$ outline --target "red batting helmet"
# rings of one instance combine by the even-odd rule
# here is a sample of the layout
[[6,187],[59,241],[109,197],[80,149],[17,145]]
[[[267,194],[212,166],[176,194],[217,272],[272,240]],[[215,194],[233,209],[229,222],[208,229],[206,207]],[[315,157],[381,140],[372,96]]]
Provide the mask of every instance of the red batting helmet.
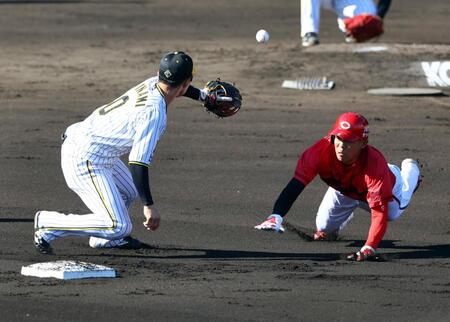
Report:
[[352,142],[360,140],[367,142],[368,140],[368,134],[369,132],[367,119],[361,115],[353,112],[347,112],[340,115],[337,119],[332,129],[329,133],[330,136],[337,136],[343,140]]

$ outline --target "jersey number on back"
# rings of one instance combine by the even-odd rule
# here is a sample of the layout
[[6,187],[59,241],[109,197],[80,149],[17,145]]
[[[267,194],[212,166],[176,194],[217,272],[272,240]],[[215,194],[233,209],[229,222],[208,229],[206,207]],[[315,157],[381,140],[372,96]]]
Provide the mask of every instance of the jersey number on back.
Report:
[[121,106],[125,104],[129,99],[128,95],[123,95],[125,96],[120,97],[108,104],[100,108],[98,112],[101,115],[105,115],[110,112]]

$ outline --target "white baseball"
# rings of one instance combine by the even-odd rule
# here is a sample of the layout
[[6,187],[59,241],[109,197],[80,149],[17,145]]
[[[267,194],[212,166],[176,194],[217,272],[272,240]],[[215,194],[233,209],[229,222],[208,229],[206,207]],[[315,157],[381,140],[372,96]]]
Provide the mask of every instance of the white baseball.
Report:
[[267,43],[269,40],[269,34],[266,30],[262,29],[256,33],[256,39],[258,43]]

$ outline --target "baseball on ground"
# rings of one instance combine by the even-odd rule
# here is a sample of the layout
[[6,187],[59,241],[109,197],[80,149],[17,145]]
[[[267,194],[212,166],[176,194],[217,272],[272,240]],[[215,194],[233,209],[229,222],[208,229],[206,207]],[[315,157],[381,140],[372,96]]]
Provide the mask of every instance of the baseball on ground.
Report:
[[256,39],[258,43],[267,43],[269,40],[269,34],[266,30],[262,29],[256,33]]

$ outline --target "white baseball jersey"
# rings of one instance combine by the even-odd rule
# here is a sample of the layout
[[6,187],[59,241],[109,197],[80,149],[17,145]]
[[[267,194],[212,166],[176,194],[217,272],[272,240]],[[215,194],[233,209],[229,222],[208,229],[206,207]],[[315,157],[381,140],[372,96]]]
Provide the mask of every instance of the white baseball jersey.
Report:
[[158,141],[166,127],[166,104],[163,96],[156,85],[158,78],[153,77],[134,87],[112,102],[97,109],[86,119],[69,127],[66,132],[67,140],[76,140],[75,153],[81,157],[89,160],[94,164],[112,164],[122,155],[130,153],[128,161],[148,165],[151,161],[152,155]]
[[343,31],[342,19],[349,18],[362,14],[367,14],[376,15],[377,11],[376,6],[373,0],[301,0],[300,8],[301,12],[300,13],[301,35],[303,37],[307,33],[311,32],[319,34],[320,14],[320,8],[322,7],[326,9],[334,11],[337,15],[339,28]]
[[91,236],[90,243],[91,247],[113,247],[121,244],[124,238],[130,234],[132,227],[128,212],[132,202],[138,195],[128,168],[118,157],[129,152],[129,162],[145,165],[150,164],[156,144],[166,127],[166,103],[163,95],[157,85],[158,80],[155,76],[134,87],[112,102],[97,109],[86,119],[69,127],[65,132],[66,138],[61,150],[61,165],[67,185],[78,195],[93,213],[84,215],[59,213],[54,211],[41,211],[36,215],[35,226],[43,238],[48,242],[60,237],[71,236]]

